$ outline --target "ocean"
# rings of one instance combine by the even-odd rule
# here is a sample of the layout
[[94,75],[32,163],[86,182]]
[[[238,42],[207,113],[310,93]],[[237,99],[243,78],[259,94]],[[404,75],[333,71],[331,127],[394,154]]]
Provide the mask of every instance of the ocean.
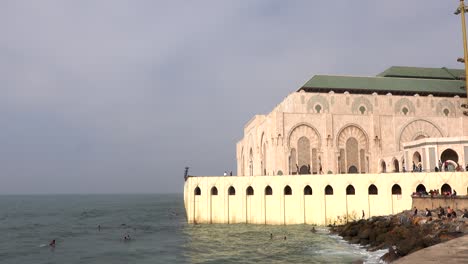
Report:
[[[363,263],[379,263],[379,258],[385,251],[370,252],[356,245],[350,245],[335,235],[330,235],[326,227],[316,227],[317,233],[310,232],[312,227],[307,225],[283,226],[249,225],[242,224],[230,225],[187,225],[182,194],[156,194],[138,195],[0,195],[0,264],[19,263],[141,263]],[[49,241],[56,239],[56,247],[49,247]],[[128,235],[130,240],[122,239]]]

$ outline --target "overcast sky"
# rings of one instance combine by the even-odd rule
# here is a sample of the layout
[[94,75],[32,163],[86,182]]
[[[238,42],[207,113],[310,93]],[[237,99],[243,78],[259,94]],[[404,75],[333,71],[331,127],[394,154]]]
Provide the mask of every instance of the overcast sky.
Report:
[[21,193],[128,193],[183,192],[183,166],[191,166],[190,175],[220,175],[225,171],[236,170],[235,143],[242,138],[244,124],[255,114],[265,114],[315,74],[374,75],[393,65],[436,67],[460,67],[455,59],[463,53],[460,18],[452,14],[460,1],[421,0],[363,1],[297,1],[271,0],[199,1],[113,0],[40,1],[2,0],[0,7],[0,194]]

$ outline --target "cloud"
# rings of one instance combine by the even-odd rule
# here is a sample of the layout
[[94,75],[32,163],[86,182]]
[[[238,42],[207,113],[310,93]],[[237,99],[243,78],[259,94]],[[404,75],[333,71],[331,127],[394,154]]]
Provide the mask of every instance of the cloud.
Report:
[[235,144],[242,136],[243,125],[255,114],[267,112],[316,73],[336,74],[373,75],[392,65],[441,66],[457,67],[455,60],[462,52],[459,18],[452,15],[455,6],[435,1],[396,1],[388,2],[362,1],[346,2],[288,1],[48,1],[5,1],[0,11],[0,120],[4,120],[0,138],[0,165],[3,169],[0,193],[35,192],[182,192],[183,167],[189,165],[193,174],[212,175],[235,169]]

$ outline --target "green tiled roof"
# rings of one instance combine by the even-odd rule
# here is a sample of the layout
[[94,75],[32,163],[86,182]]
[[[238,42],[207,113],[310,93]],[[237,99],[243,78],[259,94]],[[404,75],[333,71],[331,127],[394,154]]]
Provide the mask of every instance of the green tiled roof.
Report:
[[435,96],[457,96],[466,97],[465,82],[456,78],[458,76],[465,75],[463,70],[440,68],[426,68],[404,67],[393,66],[376,77],[335,76],[329,75],[316,75],[301,87],[298,91],[303,90],[307,92],[326,92],[331,91],[370,94],[374,92],[381,94],[391,93],[397,95],[399,94],[412,95],[416,94],[425,95],[431,94]]
[[311,79],[302,87],[298,90],[312,91],[329,91],[342,92],[347,91],[351,92],[355,91],[359,93],[371,93],[376,92],[379,94],[393,93],[391,94],[413,94],[417,93],[423,95],[433,94],[435,96],[453,96],[457,95],[461,96],[465,96],[466,92],[464,88],[464,81],[452,80],[415,79],[407,78],[368,77],[331,76],[329,75],[316,75]]
[[465,74],[464,70],[458,69],[449,69],[444,67],[442,68],[431,68],[413,67],[397,66],[393,66],[376,76],[383,77],[393,77],[412,78],[435,79],[453,79],[451,80],[459,79],[460,76],[464,76]]

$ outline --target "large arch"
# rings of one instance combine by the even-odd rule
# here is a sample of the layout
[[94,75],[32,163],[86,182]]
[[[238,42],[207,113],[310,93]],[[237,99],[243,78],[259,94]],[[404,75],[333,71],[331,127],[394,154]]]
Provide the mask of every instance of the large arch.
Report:
[[430,121],[422,119],[417,119],[410,122],[403,127],[402,127],[399,138],[399,150],[403,150],[403,143],[409,142],[424,137],[444,137],[441,129]]
[[[292,166],[293,171],[304,167],[308,168],[312,171],[317,171],[318,165],[318,159],[317,154],[321,147],[321,140],[320,135],[317,129],[311,125],[306,123],[299,123],[291,129],[289,133],[287,139],[288,151],[290,154],[294,148],[296,152],[298,157],[293,157],[291,154],[290,163],[290,169]],[[296,158],[296,164],[291,163]]]
[[392,161],[393,165],[393,170],[391,171],[395,172],[399,172],[400,170],[399,161],[395,158],[393,158],[393,163]]
[[441,153],[441,158],[439,159],[443,162],[448,161],[452,161],[458,164],[459,158],[457,152],[452,149],[449,148],[445,150]]
[[341,173],[345,173],[350,171],[354,171],[354,169],[349,170],[353,166],[357,168],[359,172],[364,173],[368,172],[367,160],[369,147],[369,142],[368,137],[364,130],[359,126],[354,124],[350,124],[343,127],[338,133],[336,146],[337,146],[339,154],[339,166]]

